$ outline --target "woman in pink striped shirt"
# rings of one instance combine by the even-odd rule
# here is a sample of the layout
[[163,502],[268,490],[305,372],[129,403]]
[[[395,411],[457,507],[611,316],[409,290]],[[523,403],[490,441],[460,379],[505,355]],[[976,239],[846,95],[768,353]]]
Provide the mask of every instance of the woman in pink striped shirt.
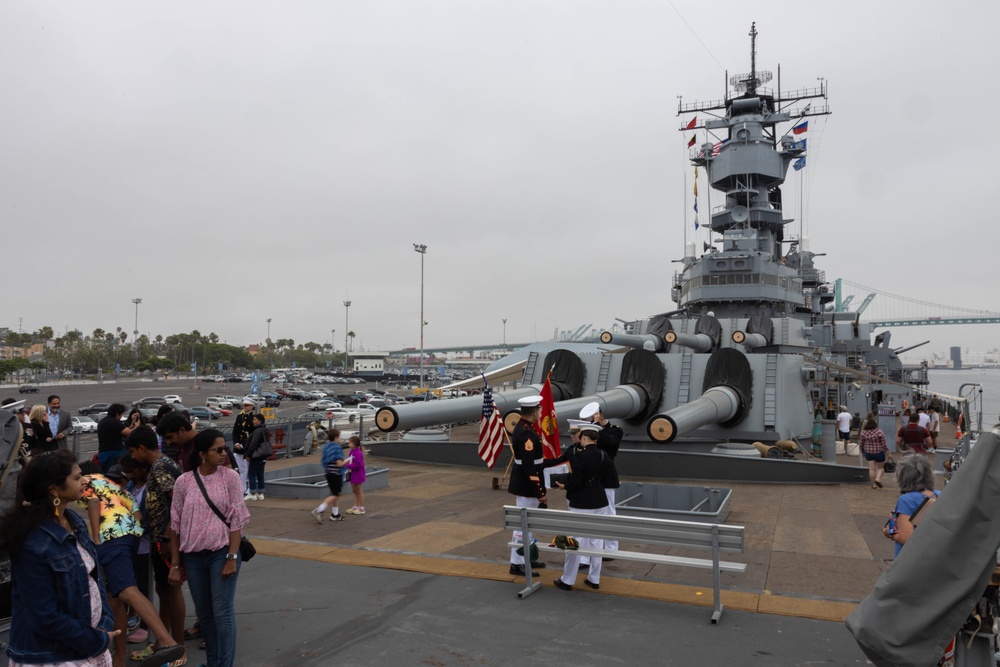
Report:
[[[205,638],[207,667],[233,667],[236,649],[235,589],[240,564],[239,549],[243,528],[247,525],[250,516],[243,498],[243,486],[238,472],[228,466],[224,435],[216,429],[208,429],[196,435],[189,471],[178,477],[174,487],[171,514],[171,550],[173,567],[169,576],[171,585],[180,586],[183,579],[180,563],[187,578],[202,634]],[[220,518],[206,500],[206,494],[225,519]]]

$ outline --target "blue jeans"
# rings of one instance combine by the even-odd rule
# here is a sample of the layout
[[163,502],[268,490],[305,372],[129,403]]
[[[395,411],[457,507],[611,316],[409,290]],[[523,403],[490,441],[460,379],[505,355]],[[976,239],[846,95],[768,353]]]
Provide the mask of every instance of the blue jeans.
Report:
[[248,463],[248,471],[247,482],[250,493],[264,493],[265,489],[264,470],[267,459],[262,458],[258,459],[251,459]]
[[237,631],[235,613],[235,591],[241,561],[237,559],[237,574],[228,578],[222,578],[221,573],[229,546],[216,551],[205,550],[189,553],[181,552],[181,560],[187,576],[191,596],[195,605],[196,613],[206,645],[206,667],[232,667],[235,659]]

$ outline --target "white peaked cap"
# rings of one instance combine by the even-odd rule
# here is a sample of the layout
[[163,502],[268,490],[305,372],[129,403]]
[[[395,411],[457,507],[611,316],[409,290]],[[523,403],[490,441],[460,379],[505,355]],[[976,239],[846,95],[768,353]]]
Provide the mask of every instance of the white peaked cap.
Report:
[[518,404],[522,407],[536,407],[540,405],[543,398],[539,395],[534,396],[526,397],[518,399]]
[[581,410],[579,414],[580,419],[588,420],[600,411],[600,404],[597,402],[590,402],[584,406]]

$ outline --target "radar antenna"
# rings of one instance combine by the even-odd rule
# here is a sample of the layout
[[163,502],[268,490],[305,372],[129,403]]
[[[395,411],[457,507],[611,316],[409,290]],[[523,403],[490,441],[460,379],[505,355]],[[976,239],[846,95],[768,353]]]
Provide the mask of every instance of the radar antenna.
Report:
[[768,71],[757,72],[756,67],[756,41],[757,33],[754,21],[749,34],[751,38],[751,72],[748,74],[742,74],[731,77],[730,83],[737,92],[754,95],[761,84],[766,83],[772,80],[772,73]]

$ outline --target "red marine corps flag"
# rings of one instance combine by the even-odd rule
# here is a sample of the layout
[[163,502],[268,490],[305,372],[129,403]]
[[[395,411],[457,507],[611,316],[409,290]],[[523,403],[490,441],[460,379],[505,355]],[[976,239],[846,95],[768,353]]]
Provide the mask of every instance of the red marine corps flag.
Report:
[[540,419],[533,426],[543,440],[543,458],[554,458],[560,455],[559,433],[551,386],[551,369],[547,375],[546,381],[541,391],[541,404],[542,411]]

